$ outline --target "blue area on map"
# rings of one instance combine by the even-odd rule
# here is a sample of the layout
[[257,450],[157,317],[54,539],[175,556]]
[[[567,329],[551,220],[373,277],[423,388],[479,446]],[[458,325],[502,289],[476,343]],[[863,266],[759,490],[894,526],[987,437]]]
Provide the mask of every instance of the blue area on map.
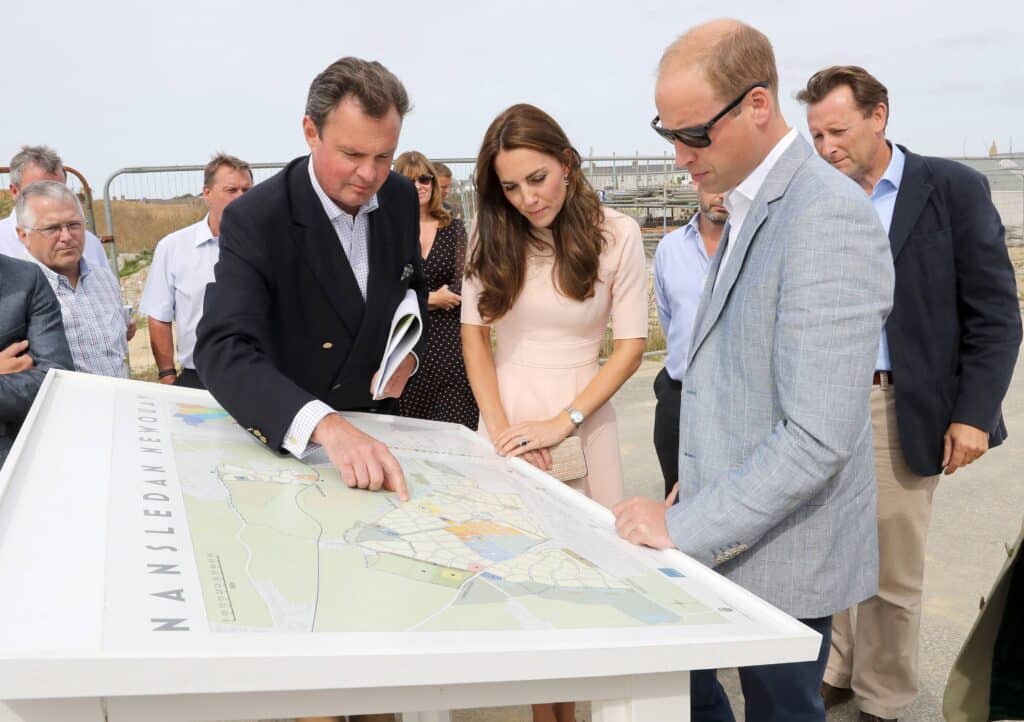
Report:
[[483,578],[494,581],[502,581],[503,577],[494,574],[490,572],[482,572],[481,575]]
[[684,578],[684,574],[673,568],[669,568],[658,568],[665,576],[675,578]]
[[473,537],[465,541],[466,546],[486,559],[497,562],[509,560],[522,553],[538,543],[536,538],[517,535],[484,535]]

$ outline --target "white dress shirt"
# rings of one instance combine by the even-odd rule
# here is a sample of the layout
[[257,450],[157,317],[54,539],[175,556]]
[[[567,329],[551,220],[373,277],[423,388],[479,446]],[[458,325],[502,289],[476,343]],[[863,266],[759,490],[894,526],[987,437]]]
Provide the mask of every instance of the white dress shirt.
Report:
[[196,339],[196,330],[202,315],[206,285],[214,281],[214,267],[219,257],[219,243],[209,227],[209,215],[196,223],[165,236],[157,245],[140,303],[140,313],[164,322],[173,322],[176,327],[176,343],[178,360],[183,368],[194,369],[193,355]]
[[773,167],[798,136],[797,130],[793,128],[779,141],[757,167],[735,188],[724,195],[724,204],[729,213],[729,240],[726,244],[715,282],[715,288],[717,288],[717,280],[723,277],[723,272],[730,258],[732,250],[735,245],[732,241],[739,238],[747,215],[755,198]]
[[[10,215],[0,221],[0,253],[18,259],[25,259],[25,247],[17,235],[17,225],[15,212],[12,208]],[[110,265],[101,241],[93,234],[87,230],[85,234],[85,244],[83,254],[92,267],[105,266],[109,269]]]
[[[327,195],[316,178],[310,157],[308,168],[311,184],[331,223],[355,276],[364,300],[366,299],[369,264],[368,260],[369,228],[369,214],[379,207],[377,195],[373,195],[369,201],[360,208],[354,218],[340,207]],[[304,405],[296,415],[285,434],[283,448],[298,458],[302,458],[319,447],[308,442],[318,422],[336,410],[320,400],[313,400]]]
[[84,256],[80,261],[80,275],[77,285],[73,288],[66,277],[55,272],[26,252],[22,258],[35,262],[39,266],[54,292],[60,305],[63,325],[76,371],[128,379],[129,371],[127,361],[127,324],[122,302],[120,285],[108,266],[93,267]]

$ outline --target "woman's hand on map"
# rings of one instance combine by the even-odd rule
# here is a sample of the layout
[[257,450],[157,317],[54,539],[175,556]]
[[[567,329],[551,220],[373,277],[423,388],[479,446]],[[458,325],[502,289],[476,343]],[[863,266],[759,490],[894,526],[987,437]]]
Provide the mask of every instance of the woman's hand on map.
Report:
[[527,455],[539,452],[544,458],[545,465],[533,464],[546,471],[551,468],[551,458],[549,449],[562,441],[576,428],[565,414],[543,421],[529,421],[509,426],[495,440],[495,449],[503,456],[521,456],[529,461]]
[[409,497],[407,486],[401,467],[386,445],[361,431],[337,414],[330,414],[322,419],[315,428],[309,440],[322,446],[331,462],[338,470],[347,487],[377,491],[382,489],[395,492],[402,501],[407,501]]

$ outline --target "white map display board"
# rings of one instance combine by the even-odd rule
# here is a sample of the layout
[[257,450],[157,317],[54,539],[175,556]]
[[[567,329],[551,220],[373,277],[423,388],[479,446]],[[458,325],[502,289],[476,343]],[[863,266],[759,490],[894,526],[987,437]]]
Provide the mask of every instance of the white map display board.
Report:
[[[679,553],[635,548],[616,538],[610,512],[521,461],[498,458],[482,438],[460,426],[364,414],[347,416],[366,432],[388,443],[404,468],[412,499],[403,503],[393,494],[348,489],[323,456],[300,461],[272,453],[238,426],[205,392],[63,372],[50,375],[0,477],[0,588],[0,616],[12,623],[0,626],[0,699],[136,695],[466,684],[659,673],[700,667],[813,658],[818,636]],[[392,679],[398,655],[402,679]]]

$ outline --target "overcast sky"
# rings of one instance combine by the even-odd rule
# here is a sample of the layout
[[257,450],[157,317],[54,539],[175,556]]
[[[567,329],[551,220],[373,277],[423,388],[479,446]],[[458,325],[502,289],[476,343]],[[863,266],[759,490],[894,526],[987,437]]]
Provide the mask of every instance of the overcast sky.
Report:
[[348,54],[380,60],[403,80],[415,105],[403,128],[400,150],[417,149],[433,156],[475,156],[484,130],[497,113],[515,102],[533,102],[556,117],[582,154],[660,154],[669,147],[647,127],[653,114],[654,69],[663,47],[687,28],[706,19],[729,14],[764,30],[775,46],[786,118],[806,134],[805,114],[792,98],[811,73],[829,64],[863,64],[889,87],[892,109],[889,136],[921,153],[983,155],[992,141],[1024,151],[1024,4],[1020,0],[904,2],[742,1],[717,5],[706,0],[640,0],[569,2],[554,0],[449,0],[445,2],[286,0],[195,0],[191,2],[51,0],[44,2],[5,2],[0,10],[6,71],[0,81],[0,166],[24,143],[49,143],[101,190],[104,179],[121,166],[204,163],[217,148],[254,161],[283,161],[306,152],[299,125],[310,80],[331,61]]

